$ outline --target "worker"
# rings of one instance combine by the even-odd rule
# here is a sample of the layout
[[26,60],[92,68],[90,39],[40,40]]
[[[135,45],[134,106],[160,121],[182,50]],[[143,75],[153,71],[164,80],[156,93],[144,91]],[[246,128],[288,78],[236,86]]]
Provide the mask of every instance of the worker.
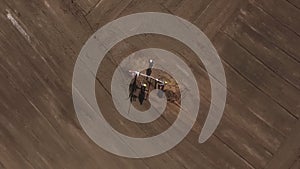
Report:
[[151,58],[149,61],[149,68],[151,68],[152,69],[154,65],[154,62]]
[[158,89],[163,90],[164,90],[164,88],[167,83],[167,81],[163,81],[162,83],[158,83]]
[[138,73],[135,74],[135,75],[132,83],[130,83],[129,88],[130,93],[129,94],[130,101],[131,103],[134,99],[135,101],[136,96],[134,94],[135,90],[136,92],[137,86],[137,81]]
[[159,98],[162,98],[165,91],[164,92],[164,88],[167,83],[166,81],[163,81],[163,83],[158,83],[158,89],[159,89],[157,94]]
[[155,78],[154,89],[157,89],[158,81],[158,79],[156,79]]
[[140,72],[136,71],[129,70],[129,73],[131,73],[132,77],[138,76],[137,77],[140,75]]
[[[148,77],[146,77],[146,80],[148,80],[149,76],[151,76],[152,72],[152,69],[154,65],[154,62],[151,58],[149,61],[149,66],[146,71],[146,74]],[[150,79],[151,79],[151,78],[150,77]]]
[[141,90],[138,97],[139,99],[140,104],[142,105],[144,100],[146,100],[146,95],[147,85],[146,84],[142,84],[141,89]]

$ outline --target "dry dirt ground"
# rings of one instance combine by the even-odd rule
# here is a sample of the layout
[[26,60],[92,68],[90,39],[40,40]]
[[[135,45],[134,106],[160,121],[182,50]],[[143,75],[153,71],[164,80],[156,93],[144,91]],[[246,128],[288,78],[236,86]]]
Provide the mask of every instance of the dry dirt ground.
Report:
[[[0,0],[0,169],[7,169],[117,169],[121,168],[140,169],[144,168],[201,169],[300,169],[300,89],[300,0],[294,0],[93,0]],[[134,13],[148,11],[163,12],[177,15],[190,21],[203,30],[215,46],[222,60],[226,72],[228,93],[225,113],[218,128],[212,137],[204,144],[198,144],[198,136],[205,120],[210,103],[210,86],[207,74],[202,64],[186,46],[171,38],[155,35],[143,35],[131,37],[118,44],[108,53],[97,75],[98,79],[96,92],[99,105],[112,104],[110,92],[111,73],[121,59],[140,49],[151,47],[158,47],[174,52],[188,63],[197,79],[201,96],[201,108],[197,121],[192,130],[180,144],[166,153],[151,158],[139,159],[129,159],[116,156],[98,147],[83,131],[76,117],[72,100],[72,75],[75,62],[84,43],[98,28],[119,17]],[[176,119],[176,114],[165,112],[163,117],[149,124],[136,124],[121,117],[111,105],[103,111],[105,117],[116,130],[131,136],[147,137],[159,133],[167,128]],[[176,111],[176,105],[169,103],[169,108]]]

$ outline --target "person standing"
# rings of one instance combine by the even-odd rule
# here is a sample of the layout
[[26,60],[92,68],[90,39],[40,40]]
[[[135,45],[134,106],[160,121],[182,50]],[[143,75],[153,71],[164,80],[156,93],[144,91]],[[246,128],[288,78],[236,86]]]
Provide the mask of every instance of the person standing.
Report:
[[158,87],[158,82],[159,84],[158,79],[155,79],[154,88],[155,89],[159,88]]
[[137,80],[139,73],[140,72],[135,72],[133,73],[134,77],[132,84],[131,82],[129,86],[129,91],[130,93],[129,94],[130,102],[134,101],[136,97],[134,94],[135,90],[136,92],[137,86]]
[[[154,65],[154,62],[151,58],[149,61],[149,66],[147,70],[146,69],[146,74],[148,77],[146,77],[146,80],[148,80],[149,76],[151,76],[152,72],[152,69]],[[151,79],[151,78],[150,77],[150,79]]]
[[164,90],[164,88],[167,83],[166,81],[161,82],[163,83],[158,83],[158,89],[163,90]]
[[142,105],[146,97],[146,96],[147,85],[146,84],[142,84],[140,94],[139,92],[139,97],[138,95],[140,105]]

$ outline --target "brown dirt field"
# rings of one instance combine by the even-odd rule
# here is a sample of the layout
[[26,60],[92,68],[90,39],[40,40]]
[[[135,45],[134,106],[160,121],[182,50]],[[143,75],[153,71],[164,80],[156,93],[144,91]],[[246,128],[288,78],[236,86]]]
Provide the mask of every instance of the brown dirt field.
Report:
[[[0,0],[0,169],[117,169],[121,168],[136,169],[149,168],[194,169],[300,169],[300,36],[300,0],[295,0]],[[116,156],[97,146],[82,129],[77,119],[72,100],[72,78],[75,62],[83,45],[94,32],[112,20],[133,13],[150,11],[169,13],[182,17],[199,27],[213,43],[221,58],[226,73],[228,94],[225,112],[220,124],[211,138],[203,144],[198,144],[198,138],[208,112],[211,96],[208,75],[202,63],[188,47],[174,39],[158,35],[140,35],[131,37],[117,44],[106,56],[98,71],[96,89],[98,104],[107,105],[103,110],[105,118],[117,130],[130,136],[147,137],[155,135],[167,129],[176,119],[179,102],[168,102],[168,109],[160,118],[148,124],[136,124],[122,117],[115,109],[111,100],[110,86],[112,73],[120,61],[135,51],[146,48],[157,47],[174,52],[189,65],[197,79],[201,96],[200,111],[196,122],[187,137],[174,148],[160,155],[143,159],[133,159]]]

